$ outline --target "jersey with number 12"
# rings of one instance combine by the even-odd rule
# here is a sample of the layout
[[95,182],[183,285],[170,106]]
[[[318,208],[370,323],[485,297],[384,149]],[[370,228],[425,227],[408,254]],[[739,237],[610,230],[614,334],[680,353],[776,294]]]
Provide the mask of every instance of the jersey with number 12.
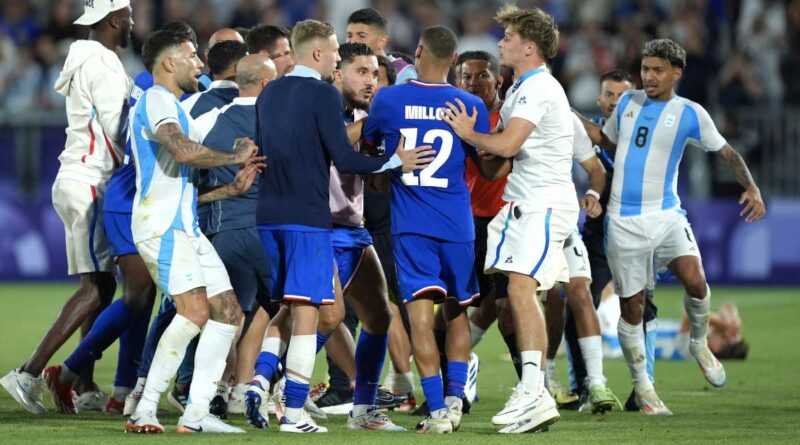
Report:
[[436,152],[434,161],[424,169],[408,173],[392,173],[392,200],[391,213],[393,234],[412,233],[452,242],[469,242],[475,240],[469,193],[465,180],[466,158],[474,155],[475,150],[460,139],[442,118],[441,108],[458,98],[465,104],[469,113],[477,109],[476,132],[489,133],[489,116],[484,104],[479,98],[449,85],[412,80],[404,84],[384,88],[375,96],[364,130],[364,140],[377,146],[383,140],[385,147],[392,149],[397,146],[400,135],[405,137],[404,149],[411,149],[423,145],[431,145]]

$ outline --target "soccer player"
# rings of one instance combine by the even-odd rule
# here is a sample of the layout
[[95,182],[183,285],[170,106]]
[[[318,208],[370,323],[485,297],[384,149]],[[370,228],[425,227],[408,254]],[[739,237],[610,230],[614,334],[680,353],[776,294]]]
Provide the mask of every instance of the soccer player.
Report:
[[[116,288],[113,259],[110,253],[103,222],[103,201],[109,177],[119,165],[124,148],[124,125],[131,82],[115,52],[116,47],[127,47],[133,24],[130,1],[98,0],[84,5],[84,14],[74,23],[91,27],[88,40],[79,40],[71,45],[67,59],[55,86],[56,91],[65,96],[68,123],[65,149],[59,157],[61,165],[52,189],[53,204],[65,227],[69,275],[80,274],[80,287],[64,305],[55,321],[26,363],[4,376],[0,383],[23,408],[34,414],[46,414],[41,396],[45,381],[53,393],[59,392],[53,383],[59,370],[52,368],[40,378],[45,366],[52,356],[77,328],[110,303]],[[59,412],[76,413],[71,394],[53,398]],[[81,393],[97,389],[90,378],[75,390]]]
[[[416,53],[419,80],[411,80],[405,84],[385,89],[374,99],[371,114],[364,128],[364,142],[374,146],[383,140],[388,147],[403,139],[405,149],[411,149],[419,143],[431,143],[437,148],[437,156],[429,167],[417,174],[392,174],[392,234],[402,301],[406,304],[411,326],[411,345],[431,414],[417,425],[417,431],[423,433],[448,433],[459,428],[462,414],[462,398],[467,379],[467,363],[470,351],[469,324],[465,308],[478,296],[477,281],[472,270],[474,255],[474,233],[468,191],[464,177],[466,158],[474,153],[471,147],[462,143],[442,120],[441,107],[457,98],[478,109],[477,131],[489,132],[488,114],[481,100],[446,83],[447,73],[456,59],[457,38],[451,30],[438,26],[423,30]],[[440,374],[439,353],[432,333],[434,301],[447,304],[445,313],[448,323],[447,350],[449,383],[445,393]]]
[[704,150],[717,153],[732,170],[737,180],[744,189],[739,202],[746,205],[740,213],[748,223],[761,219],[766,213],[764,202],[744,160],[720,135],[706,110],[699,105],[675,94],[674,85],[680,78],[686,63],[686,52],[676,43],[668,39],[656,39],[645,43],[642,53],[641,75],[645,89],[626,92],[603,127],[584,122],[593,141],[608,149],[615,149],[615,171],[607,213],[607,253],[615,288],[620,297],[621,317],[618,326],[620,344],[632,375],[636,402],[646,414],[672,414],[656,394],[646,370],[644,336],[642,326],[645,289],[653,289],[655,272],[667,267],[685,287],[684,306],[691,325],[689,350],[697,361],[707,381],[715,387],[724,386],[726,379],[724,368],[709,349],[707,341],[710,295],[695,239],[677,194],[678,165],[687,144],[697,145]]
[[563,251],[563,243],[576,227],[579,208],[571,176],[573,127],[571,111],[563,88],[547,69],[545,62],[557,54],[558,30],[552,17],[539,9],[523,10],[507,4],[499,10],[496,19],[505,29],[505,36],[499,43],[500,63],[512,67],[518,78],[507,94],[501,113],[502,132],[488,136],[473,129],[476,113],[462,103],[449,103],[445,120],[465,141],[490,154],[514,159],[514,167],[509,176],[503,199],[508,202],[490,224],[485,268],[487,272],[509,274],[508,292],[522,364],[522,378],[504,407],[492,420],[496,425],[504,425],[500,433],[516,433],[540,429],[559,420],[555,402],[545,387],[542,366],[547,341],[543,317],[535,297],[537,291],[550,289],[555,282],[568,280]]
[[257,214],[259,235],[270,265],[270,298],[281,299],[291,307],[291,327],[287,329],[275,318],[270,324],[277,332],[265,340],[262,354],[269,354],[272,360],[259,361],[258,375],[266,379],[259,383],[266,387],[286,344],[286,408],[280,422],[280,432],[319,433],[328,431],[318,426],[304,411],[316,351],[319,305],[334,303],[334,259],[331,235],[331,214],[329,196],[331,159],[340,173],[366,173],[402,165],[407,171],[427,165],[429,151],[423,148],[407,153],[395,153],[388,163],[385,157],[369,158],[354,151],[347,135],[343,105],[340,93],[322,78],[328,78],[333,74],[340,59],[334,30],[330,25],[314,20],[304,20],[295,26],[292,33],[292,44],[298,64],[292,72],[267,86],[257,100],[256,107],[258,142],[271,162],[262,179]]
[[[603,211],[598,217],[587,216],[581,234],[587,251],[591,274],[591,292],[595,309],[599,306],[601,299],[614,292],[611,273],[606,256],[604,243],[605,209],[608,203],[613,175],[613,154],[596,145],[595,150],[606,171],[606,186],[601,194],[600,201]],[[564,326],[564,336],[567,342],[569,362],[570,390],[579,396],[581,404],[588,400],[588,388],[585,383],[586,368],[578,341],[575,316],[568,306]],[[602,116],[592,121],[602,126],[613,112],[622,94],[633,88],[633,79],[626,71],[614,70],[601,76],[599,93],[597,97],[597,104]],[[645,342],[648,376],[654,382],[654,373],[657,307],[653,304],[652,291],[646,290],[644,318]],[[625,405],[626,410],[638,411],[633,390]]]
[[197,91],[196,76],[203,65],[187,35],[161,30],[149,38],[142,49],[145,66],[153,75],[155,84],[137,103],[131,114],[130,125],[131,145],[137,172],[137,190],[133,205],[132,230],[136,247],[158,287],[176,302],[177,313],[160,339],[141,399],[135,411],[125,425],[126,431],[140,433],[160,433],[164,431],[156,416],[159,399],[179,366],[189,343],[203,329],[195,358],[197,364],[190,392],[190,401],[178,422],[178,432],[214,432],[235,433],[244,431],[225,424],[209,413],[209,405],[225,366],[225,360],[242,317],[223,264],[208,240],[198,230],[195,210],[197,195],[189,168],[210,168],[224,165],[256,162],[257,149],[250,138],[238,138],[232,152],[214,151],[194,141],[203,137],[177,101],[184,93]]
[[295,65],[295,61],[289,39],[291,35],[289,31],[284,28],[272,25],[258,25],[249,32],[246,39],[249,54],[256,54],[260,53],[269,57],[275,63],[279,78],[292,71]]
[[417,78],[417,72],[415,66],[402,59],[389,56],[385,50],[389,42],[386,19],[375,8],[364,8],[354,12],[349,16],[346,31],[346,42],[351,43],[356,42],[363,43],[370,47],[376,55],[381,56],[388,57],[394,66],[396,74],[395,84],[401,84],[407,82],[408,80]]
[[247,47],[244,43],[236,40],[224,40],[217,43],[208,50],[207,62],[209,66],[209,71],[213,80],[205,91],[192,94],[181,102],[183,108],[189,111],[190,116],[194,119],[214,109],[220,108],[229,104],[239,95],[238,87],[235,81],[236,71],[236,65],[239,60],[248,54]]
[[[209,217],[203,233],[208,237],[226,268],[239,304],[246,317],[254,311],[257,299],[267,307],[269,302],[266,293],[267,265],[255,228],[255,209],[258,197],[258,176],[245,178],[253,182],[244,190],[239,190],[235,183],[241,177],[240,170],[235,166],[224,166],[208,169],[204,183],[199,185],[199,203],[208,203]],[[214,109],[199,117],[195,122],[196,126],[206,128],[208,133],[203,140],[203,145],[218,147],[233,147],[236,139],[240,137],[255,138],[255,100],[266,84],[275,79],[277,72],[273,63],[266,55],[256,54],[242,57],[235,66],[235,78],[239,95],[229,105]],[[235,347],[229,356],[227,365],[217,388],[217,393],[211,403],[211,413],[222,418],[227,418],[228,406],[229,380],[239,362]],[[238,381],[245,383],[252,379],[252,361],[249,365],[250,375],[236,375]],[[230,42],[221,42],[213,48],[217,48]],[[213,50],[209,61],[215,60]]]

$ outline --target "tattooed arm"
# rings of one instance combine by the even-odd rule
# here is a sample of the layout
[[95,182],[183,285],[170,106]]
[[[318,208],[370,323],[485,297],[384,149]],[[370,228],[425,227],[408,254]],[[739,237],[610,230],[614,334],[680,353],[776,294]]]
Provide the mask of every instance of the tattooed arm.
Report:
[[234,164],[240,164],[257,153],[257,146],[248,138],[240,138],[236,140],[233,151],[229,152],[213,150],[188,138],[176,123],[166,123],[157,128],[156,137],[158,141],[178,162],[198,168],[210,168]]
[[766,213],[765,205],[761,196],[760,190],[756,185],[748,168],[742,156],[732,148],[729,144],[725,144],[722,149],[718,151],[719,155],[733,172],[737,181],[745,190],[739,200],[740,204],[746,204],[740,213],[747,222],[753,222],[762,218]]

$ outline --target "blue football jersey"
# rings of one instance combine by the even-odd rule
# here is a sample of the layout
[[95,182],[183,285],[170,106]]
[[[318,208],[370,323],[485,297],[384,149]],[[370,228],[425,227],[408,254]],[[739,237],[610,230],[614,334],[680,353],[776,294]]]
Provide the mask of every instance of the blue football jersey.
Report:
[[405,138],[404,149],[411,149],[423,145],[431,145],[436,152],[436,158],[427,168],[408,173],[392,173],[392,197],[391,214],[393,234],[410,233],[419,234],[451,242],[468,242],[474,240],[474,231],[469,192],[465,180],[466,158],[475,154],[474,148],[462,142],[447,123],[443,121],[439,111],[448,102],[455,103],[456,97],[465,103],[469,112],[475,107],[478,113],[475,130],[482,133],[488,133],[490,128],[488,113],[482,101],[477,97],[446,84],[437,84],[411,80],[405,84],[383,88],[375,97],[363,132],[365,141],[377,146],[383,141],[388,150],[394,150],[402,133]]

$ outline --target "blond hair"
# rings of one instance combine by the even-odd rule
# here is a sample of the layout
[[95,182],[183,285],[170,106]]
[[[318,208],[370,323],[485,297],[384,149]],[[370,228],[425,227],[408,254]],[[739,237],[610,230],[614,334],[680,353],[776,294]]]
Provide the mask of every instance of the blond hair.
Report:
[[300,47],[309,42],[316,39],[326,39],[335,34],[333,26],[328,23],[310,19],[298,22],[293,28],[291,32],[291,43],[294,50],[298,51]]
[[524,10],[512,4],[506,4],[499,9],[494,19],[502,26],[506,27],[510,26],[521,38],[534,42],[538,48],[540,55],[545,59],[552,59],[556,54],[558,49],[559,33],[558,28],[552,16],[548,14],[539,8],[527,9]]

